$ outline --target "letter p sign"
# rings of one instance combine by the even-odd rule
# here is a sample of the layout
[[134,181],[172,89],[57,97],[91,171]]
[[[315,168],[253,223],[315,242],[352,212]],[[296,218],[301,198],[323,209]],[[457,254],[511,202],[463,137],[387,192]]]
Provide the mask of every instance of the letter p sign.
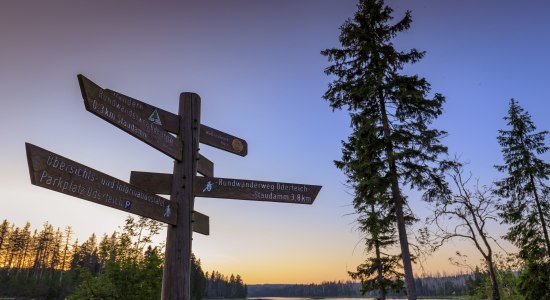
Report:
[[129,210],[131,207],[132,202],[129,200],[125,200],[124,207],[125,209]]

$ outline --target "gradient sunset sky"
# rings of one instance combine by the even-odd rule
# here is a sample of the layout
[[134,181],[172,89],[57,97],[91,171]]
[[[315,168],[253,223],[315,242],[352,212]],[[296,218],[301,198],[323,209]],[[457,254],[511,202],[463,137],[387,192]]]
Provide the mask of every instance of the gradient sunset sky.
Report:
[[[0,217],[21,226],[29,220],[37,229],[45,220],[58,227],[72,226],[80,241],[93,234],[109,233],[121,226],[127,213],[30,185],[24,143],[29,142],[126,181],[132,170],[171,173],[173,163],[170,158],[85,110],[76,77],[79,72],[99,84],[177,114],[179,93],[186,91],[197,92],[202,98],[202,123],[243,138],[248,142],[248,157],[241,157],[203,145],[200,152],[215,163],[215,176],[323,185],[322,189],[313,206],[201,198],[196,199],[196,209],[210,216],[211,236],[194,235],[193,251],[201,260],[205,270],[217,270],[226,274],[239,273],[247,283],[305,283],[347,279],[347,273],[364,260],[361,236],[354,228],[352,196],[345,186],[345,178],[332,162],[341,156],[341,141],[350,134],[348,114],[341,111],[332,112],[322,97],[330,80],[322,71],[329,64],[319,51],[338,46],[339,26],[356,11],[356,0],[201,1],[65,1],[3,1],[0,5],[0,135],[2,142],[0,181]],[[434,90],[446,96],[445,112],[434,125],[450,134],[444,141],[452,154],[457,154],[470,163],[469,168],[485,185],[500,177],[492,165],[503,163],[496,139],[498,129],[503,128],[508,102],[513,96],[530,113],[539,130],[550,130],[550,41],[549,4],[545,1],[456,1],[423,0],[419,1],[388,1],[397,19],[409,8],[413,15],[412,28],[394,40],[398,49],[416,48],[428,51],[425,59],[404,71],[425,76]],[[465,241],[456,241],[429,258],[418,272],[456,272],[447,259],[458,249],[471,255],[471,263],[478,264],[479,258]],[[409,200],[413,211],[423,218],[431,212],[416,192],[409,192]],[[495,233],[501,234],[503,229],[495,225]]]

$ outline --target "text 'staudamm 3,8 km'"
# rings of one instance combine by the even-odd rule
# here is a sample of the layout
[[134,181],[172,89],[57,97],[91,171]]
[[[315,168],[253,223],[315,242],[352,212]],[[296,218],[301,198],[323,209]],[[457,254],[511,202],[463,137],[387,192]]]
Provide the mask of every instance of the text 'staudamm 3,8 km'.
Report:
[[291,183],[275,182],[227,178],[219,178],[197,177],[195,181],[195,196],[202,197],[234,199],[290,203],[299,204],[312,204],[321,189],[322,186]]

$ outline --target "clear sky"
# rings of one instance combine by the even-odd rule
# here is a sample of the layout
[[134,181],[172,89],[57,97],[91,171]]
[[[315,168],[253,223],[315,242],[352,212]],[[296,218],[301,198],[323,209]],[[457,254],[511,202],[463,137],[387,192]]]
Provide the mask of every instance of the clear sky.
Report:
[[[355,0],[251,1],[80,1],[4,1],[0,3],[0,136],[2,141],[0,179],[0,217],[20,225],[29,220],[36,228],[46,220],[58,227],[72,226],[81,240],[93,233],[110,233],[123,223],[126,213],[31,185],[26,162],[24,143],[30,142],[123,180],[128,180],[130,171],[172,172],[172,162],[170,158],[86,111],[79,90],[76,74],[81,73],[105,88],[110,88],[169,111],[177,112],[179,92],[196,91],[202,98],[202,123],[243,138],[249,143],[249,155],[243,158],[206,146],[201,146],[201,153],[214,162],[216,176],[323,185],[318,198],[312,206],[202,198],[196,199],[196,209],[210,216],[211,236],[194,235],[193,250],[202,261],[204,269],[241,274],[247,283],[303,283],[346,278],[346,273],[364,260],[360,236],[354,229],[350,193],[344,186],[345,178],[331,161],[340,158],[340,141],[347,138],[350,131],[347,112],[333,112],[321,97],[330,79],[322,73],[328,62],[318,53],[325,48],[338,46],[339,26],[355,12]],[[444,115],[434,125],[450,133],[444,141],[450,150],[470,162],[470,168],[483,184],[499,177],[492,165],[502,163],[496,136],[511,97],[515,97],[530,114],[540,130],[550,129],[549,106],[550,27],[547,17],[549,6],[546,1],[389,1],[398,18],[407,8],[413,11],[413,27],[394,42],[401,50],[413,47],[427,51],[426,58],[405,71],[426,76],[434,90],[447,96]],[[458,241],[428,259],[425,271],[455,271],[447,260],[455,250],[472,251],[464,242]],[[413,210],[422,218],[430,212],[415,192],[408,197]],[[472,262],[477,263],[478,257],[472,254]]]

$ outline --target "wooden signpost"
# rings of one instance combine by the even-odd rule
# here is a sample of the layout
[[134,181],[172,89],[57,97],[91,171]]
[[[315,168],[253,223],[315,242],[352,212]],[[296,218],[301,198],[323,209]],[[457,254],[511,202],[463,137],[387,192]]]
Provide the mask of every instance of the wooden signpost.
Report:
[[[192,92],[180,94],[179,115],[174,114],[112,90],[102,88],[84,76],[78,75],[82,96],[87,110],[174,159],[173,174],[168,174],[132,171],[129,184],[81,164],[31,144],[26,145],[31,184],[160,221],[168,224],[162,291],[162,299],[190,299],[190,280],[192,231],[209,235],[209,217],[194,210],[194,197],[220,198],[305,204],[313,204],[322,186],[214,177],[214,164],[198,152],[201,143],[245,157],[249,151],[247,141],[200,123],[200,97]],[[155,194],[171,195],[169,201]],[[205,176],[197,176],[197,172]]]

